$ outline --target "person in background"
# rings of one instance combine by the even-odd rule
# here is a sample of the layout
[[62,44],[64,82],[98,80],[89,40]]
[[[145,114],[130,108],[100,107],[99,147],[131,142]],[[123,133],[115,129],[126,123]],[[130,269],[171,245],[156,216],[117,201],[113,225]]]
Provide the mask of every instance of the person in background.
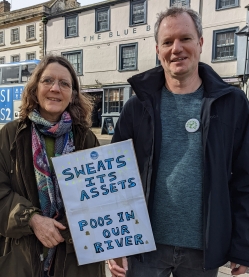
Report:
[[63,202],[55,173],[50,158],[55,156],[62,155],[75,151],[94,147],[99,145],[97,138],[89,129],[91,122],[92,103],[87,97],[81,94],[77,76],[72,66],[64,57],[49,55],[44,57],[34,71],[24,90],[20,112],[20,119],[16,120],[5,125],[0,132],[0,216],[1,220],[0,229],[0,276],[31,277],[35,276],[74,277],[105,277],[104,262],[78,266],[66,217]]
[[148,207],[157,250],[128,258],[128,271],[125,257],[123,260],[123,268],[118,266],[115,260],[109,260],[109,266],[113,276],[126,277],[167,277],[171,275],[179,277],[216,277],[219,267],[231,261],[231,275],[239,275],[245,273],[249,264],[249,109],[248,100],[243,91],[224,82],[212,68],[206,64],[199,62],[203,44],[202,29],[200,16],[192,9],[180,7],[172,7],[159,14],[155,27],[156,50],[161,66],[134,76],[128,80],[137,96],[130,98],[124,107],[116,125],[112,142],[118,142],[132,138]]

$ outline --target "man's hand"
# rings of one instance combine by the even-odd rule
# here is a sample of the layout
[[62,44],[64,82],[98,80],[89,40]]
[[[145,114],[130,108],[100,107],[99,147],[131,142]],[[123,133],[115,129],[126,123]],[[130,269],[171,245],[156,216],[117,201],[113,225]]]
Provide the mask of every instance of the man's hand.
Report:
[[246,272],[248,268],[248,267],[241,265],[240,265],[237,267],[236,268],[237,264],[232,262],[231,263],[230,268],[232,269],[231,271],[231,275],[238,275],[246,273]]
[[126,257],[122,257],[121,259],[122,263],[122,267],[117,264],[117,259],[112,259],[108,260],[109,271],[110,269],[112,276],[113,277],[125,277],[126,273],[126,272],[128,269],[128,262]]
[[36,236],[45,247],[52,248],[60,243],[64,241],[64,240],[59,231],[59,229],[64,230],[66,229],[66,227],[54,219],[39,215],[40,214],[36,214],[34,215],[33,215],[29,222],[30,227],[32,228]]

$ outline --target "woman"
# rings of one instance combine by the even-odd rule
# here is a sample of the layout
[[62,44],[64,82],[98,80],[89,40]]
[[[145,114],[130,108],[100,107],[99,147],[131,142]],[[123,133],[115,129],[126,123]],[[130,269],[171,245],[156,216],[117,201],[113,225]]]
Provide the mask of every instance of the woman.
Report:
[[71,277],[104,277],[104,263],[95,263],[82,266],[78,266],[59,188],[50,157],[64,154],[83,149],[94,147],[99,145],[95,136],[90,130],[92,105],[89,99],[81,94],[77,77],[73,68],[67,60],[59,56],[46,56],[37,66],[24,90],[19,120],[11,122],[5,125],[0,132],[0,241],[0,276],[17,277],[36,277],[40,276]]

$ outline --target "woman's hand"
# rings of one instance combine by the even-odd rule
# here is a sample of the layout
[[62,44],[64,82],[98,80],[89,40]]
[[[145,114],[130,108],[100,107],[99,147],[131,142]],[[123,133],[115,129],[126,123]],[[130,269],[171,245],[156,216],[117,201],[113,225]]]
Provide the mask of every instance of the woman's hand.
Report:
[[110,269],[112,276],[113,277],[125,277],[126,273],[126,272],[128,269],[128,262],[126,257],[121,257],[123,258],[119,258],[122,262],[122,267],[117,264],[117,260],[119,259],[112,259],[108,260],[109,271]]
[[64,241],[64,240],[59,231],[60,228],[60,230],[64,230],[67,228],[66,227],[54,219],[39,215],[40,214],[36,214],[31,217],[31,218],[29,222],[30,227],[32,228],[36,236],[45,247],[52,248],[60,243]]

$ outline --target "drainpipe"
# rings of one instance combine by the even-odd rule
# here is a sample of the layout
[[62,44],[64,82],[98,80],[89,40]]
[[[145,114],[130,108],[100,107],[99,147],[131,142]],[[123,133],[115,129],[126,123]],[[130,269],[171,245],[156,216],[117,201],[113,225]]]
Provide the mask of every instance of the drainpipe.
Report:
[[47,38],[47,26],[46,28],[48,20],[46,16],[43,16],[42,19],[41,18],[43,25],[44,23],[43,34],[43,56],[47,55],[46,54]]
[[202,18],[203,8],[203,0],[199,0],[199,14]]

